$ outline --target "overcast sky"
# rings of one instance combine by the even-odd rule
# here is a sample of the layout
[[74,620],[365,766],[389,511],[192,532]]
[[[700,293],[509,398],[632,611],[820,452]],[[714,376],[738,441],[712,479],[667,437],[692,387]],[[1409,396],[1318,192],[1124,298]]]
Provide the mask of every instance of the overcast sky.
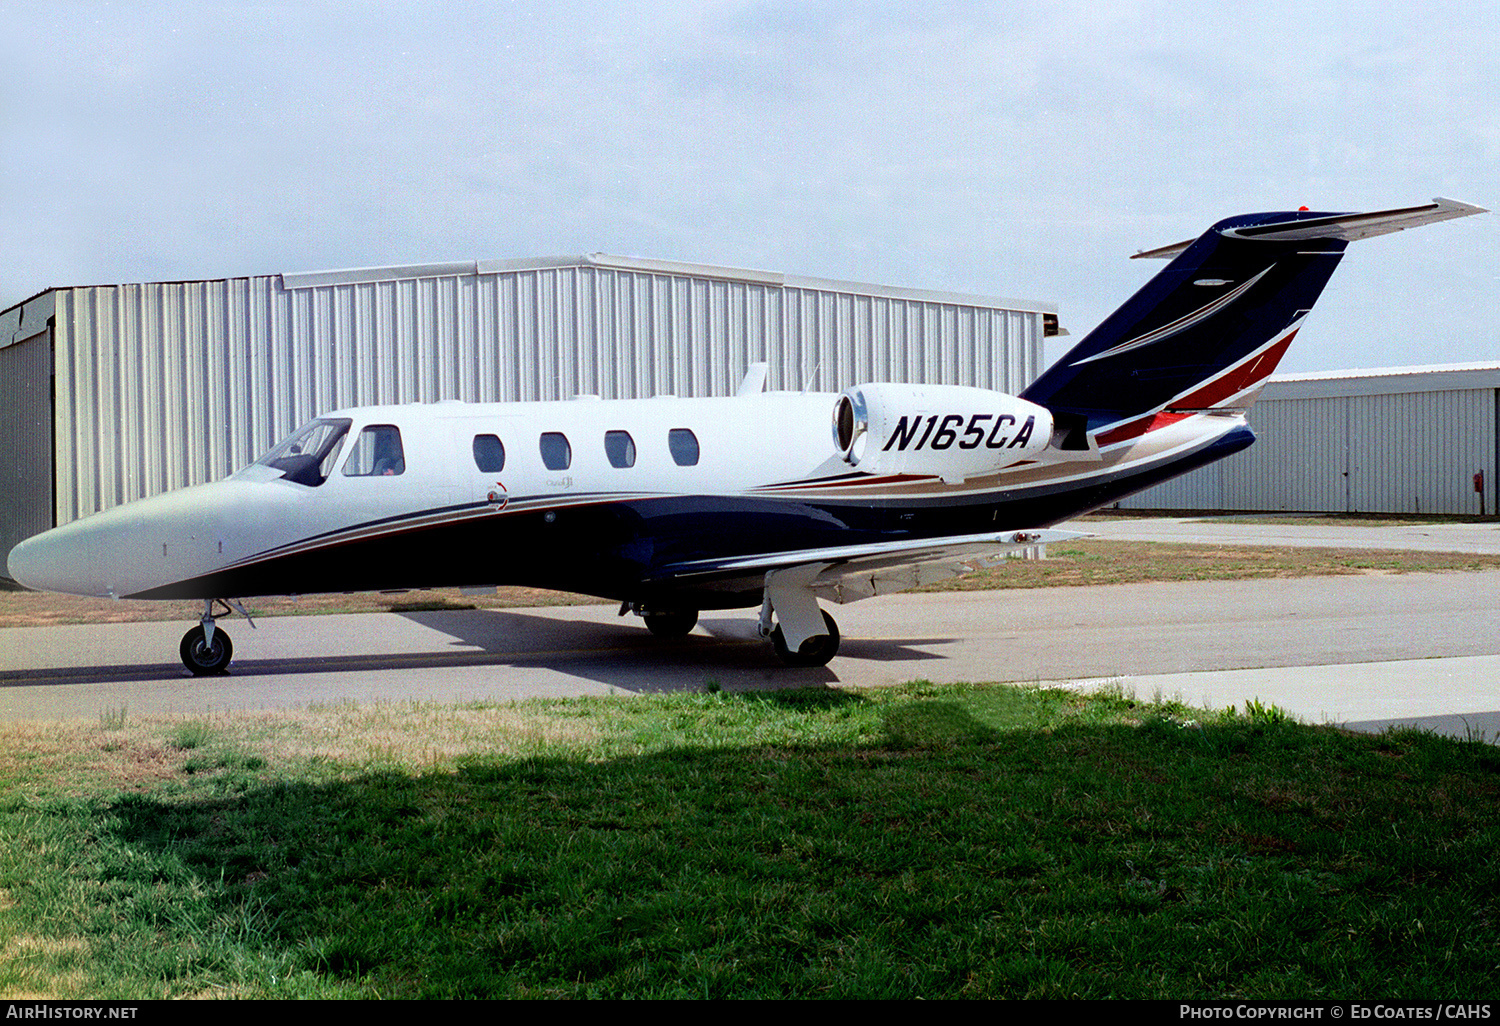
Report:
[[[805,275],[1053,301],[1075,342],[1162,265],[1126,259],[1132,252],[1191,237],[1227,214],[1280,209],[1363,210],[1412,205],[1440,196],[1500,207],[1500,4],[1095,2],[899,3],[857,2],[554,3],[0,2],[0,116],[4,116],[0,308],[50,286],[215,277],[356,266],[602,252],[760,268]],[[1281,369],[1300,370],[1500,359],[1500,214],[1355,243]]]

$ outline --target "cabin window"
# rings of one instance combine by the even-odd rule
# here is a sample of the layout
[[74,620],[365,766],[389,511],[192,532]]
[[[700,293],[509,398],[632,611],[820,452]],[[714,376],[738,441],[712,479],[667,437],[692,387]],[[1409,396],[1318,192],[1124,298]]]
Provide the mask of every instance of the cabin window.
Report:
[[320,419],[307,424],[256,461],[256,465],[262,465],[280,471],[286,480],[312,487],[320,486],[332,471],[352,421],[346,419]]
[[636,448],[632,438],[628,432],[619,430],[605,432],[605,449],[607,457],[611,465],[616,468],[632,468],[636,461]]
[[556,432],[547,432],[540,436],[539,447],[544,466],[549,470],[555,471],[569,469],[571,462],[571,446],[564,434]]
[[393,425],[368,425],[360,433],[344,466],[343,472],[344,476],[397,476],[405,473],[404,452],[399,429]]
[[699,461],[700,452],[698,440],[691,429],[670,429],[668,440],[669,450],[675,463],[680,466],[695,466]]
[[473,437],[473,457],[477,468],[484,473],[498,473],[503,471],[505,463],[505,451],[503,443],[497,436],[490,434],[484,434]]

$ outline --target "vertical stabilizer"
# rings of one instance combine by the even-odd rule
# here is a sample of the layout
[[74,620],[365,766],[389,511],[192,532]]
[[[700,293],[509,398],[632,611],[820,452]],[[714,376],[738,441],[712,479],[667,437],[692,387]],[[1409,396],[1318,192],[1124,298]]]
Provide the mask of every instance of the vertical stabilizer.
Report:
[[1136,255],[1171,259],[1171,263],[1021,394],[1023,398],[1047,407],[1065,421],[1085,422],[1091,433],[1158,412],[1242,409],[1251,403],[1280,360],[1333,273],[1350,241],[1480,212],[1481,208],[1441,199],[1424,206],[1361,214],[1334,214],[1303,211],[1242,215],[1221,221],[1197,239]]

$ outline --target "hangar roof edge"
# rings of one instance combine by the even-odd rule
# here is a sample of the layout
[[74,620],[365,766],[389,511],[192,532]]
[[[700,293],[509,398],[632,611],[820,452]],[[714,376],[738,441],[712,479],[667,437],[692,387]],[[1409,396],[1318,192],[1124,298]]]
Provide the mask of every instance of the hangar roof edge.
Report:
[[480,275],[569,267],[593,267],[761,284],[772,287],[843,292],[878,297],[1029,312],[1057,314],[1056,302],[895,286],[789,274],[779,272],[648,258],[595,253],[582,255],[428,263],[290,272],[270,275],[232,275],[219,278],[190,279],[150,282],[76,284],[51,287],[0,310],[0,321],[11,318],[43,296],[68,289],[112,287],[127,284],[177,285],[251,278],[280,277],[283,289],[292,290],[340,284],[354,284],[463,275]]
[[658,259],[594,253],[582,255],[490,260],[343,269],[303,272],[285,272],[281,275],[283,287],[289,289],[469,274],[479,275],[569,267],[593,267],[761,284],[773,287],[847,292],[881,297],[1056,314],[1056,304],[1038,300],[939,291],[793,275],[780,272]]
[[1272,375],[1262,396],[1268,400],[1281,399],[1333,397],[1476,389],[1500,388],[1500,362],[1476,362],[1310,372]]

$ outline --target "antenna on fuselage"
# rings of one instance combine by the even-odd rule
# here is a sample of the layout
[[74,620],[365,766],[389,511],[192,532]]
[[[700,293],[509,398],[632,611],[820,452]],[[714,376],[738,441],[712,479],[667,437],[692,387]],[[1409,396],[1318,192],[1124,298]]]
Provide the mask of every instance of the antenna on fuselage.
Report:
[[803,366],[804,370],[804,385],[801,393],[806,395],[812,386],[821,367],[821,360],[816,364],[814,364],[811,375],[808,375],[805,361]]
[[763,392],[769,365],[765,362],[756,362],[748,365],[745,375],[735,395],[743,397]]

